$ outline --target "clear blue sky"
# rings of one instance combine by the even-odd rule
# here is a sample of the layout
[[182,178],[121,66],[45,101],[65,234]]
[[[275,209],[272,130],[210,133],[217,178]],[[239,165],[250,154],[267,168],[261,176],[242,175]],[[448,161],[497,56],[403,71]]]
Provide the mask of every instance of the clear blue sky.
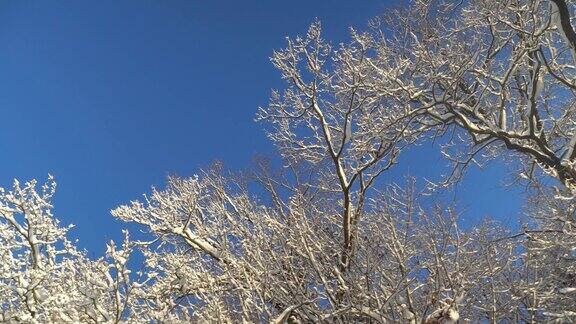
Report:
[[[236,170],[248,167],[254,154],[270,154],[273,150],[259,125],[253,122],[257,107],[266,105],[271,88],[281,87],[280,77],[268,60],[273,50],[285,46],[285,37],[303,33],[316,17],[323,22],[327,38],[336,42],[346,40],[349,26],[365,27],[368,19],[399,3],[383,0],[355,1],[163,1],[159,0],[37,1],[4,0],[0,4],[0,153],[0,186],[10,186],[12,179],[45,179],[49,172],[55,176],[59,186],[56,198],[56,215],[66,223],[74,223],[73,237],[80,238],[80,246],[98,255],[104,251],[104,241],[119,237],[123,225],[110,217],[109,210],[122,203],[138,198],[153,185],[161,187],[167,174],[189,176],[216,159],[224,161],[228,168]],[[491,215],[503,219],[518,212],[518,199],[500,187],[502,173],[494,168],[483,173],[471,172],[457,192],[469,218]],[[392,179],[407,171],[418,176],[437,174],[444,163],[432,149],[419,149],[404,156],[402,167],[386,179]]]

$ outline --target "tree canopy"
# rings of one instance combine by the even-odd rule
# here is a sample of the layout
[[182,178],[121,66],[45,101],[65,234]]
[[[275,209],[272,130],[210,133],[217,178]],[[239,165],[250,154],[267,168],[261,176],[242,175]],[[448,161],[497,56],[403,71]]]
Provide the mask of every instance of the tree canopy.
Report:
[[[443,0],[413,0],[408,5],[374,19],[366,30],[351,29],[349,42],[335,45],[323,39],[320,21],[312,24],[305,35],[289,39],[285,48],[273,52],[271,60],[286,82],[284,88],[272,91],[269,106],[259,108],[256,118],[278,149],[281,169],[264,159],[256,160],[253,169],[235,176],[218,164],[190,178],[169,177],[164,188],[112,210],[113,217],[136,226],[137,232],[125,231],[122,244],[108,243],[105,257],[90,259],[67,238],[68,231],[52,213],[56,184],[51,177],[39,188],[35,180],[0,190],[0,322],[291,322],[358,322],[453,323],[460,321],[519,322],[576,321],[576,121],[574,101],[576,86],[576,33],[571,22],[576,16],[576,4],[566,0],[455,1]],[[528,220],[519,233],[491,220],[473,228],[461,229],[457,206],[426,202],[431,192],[445,190],[466,176],[467,167],[492,160],[505,161],[511,165],[510,176],[529,189]],[[405,148],[432,143],[446,156],[448,174],[441,182],[419,186],[420,179],[409,179],[404,183],[383,183],[377,179],[396,165]],[[142,259],[141,266],[133,266],[133,259]]]

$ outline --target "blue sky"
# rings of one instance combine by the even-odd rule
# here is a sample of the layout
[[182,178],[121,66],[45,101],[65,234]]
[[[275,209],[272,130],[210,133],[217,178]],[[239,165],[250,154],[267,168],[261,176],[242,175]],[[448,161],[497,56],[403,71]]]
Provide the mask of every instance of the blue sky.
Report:
[[[282,86],[280,77],[268,60],[273,50],[285,46],[285,37],[303,33],[316,17],[323,22],[326,38],[335,42],[346,41],[349,26],[365,27],[368,19],[399,3],[385,0],[347,1],[162,1],[158,0],[40,1],[5,0],[0,3],[0,105],[2,114],[0,132],[0,186],[10,186],[12,179],[45,179],[49,172],[55,176],[59,186],[55,202],[57,216],[65,222],[77,224],[72,236],[80,239],[80,246],[98,256],[104,249],[104,241],[119,237],[122,224],[111,217],[108,210],[139,197],[153,185],[161,187],[167,174],[190,176],[216,159],[224,161],[226,168],[237,170],[248,167],[254,154],[271,154],[273,150],[260,125],[253,122],[257,107],[266,105],[271,89]],[[507,221],[519,211],[517,192],[509,193],[501,186],[503,174],[497,166],[483,172],[472,171],[456,191],[469,220],[488,215]],[[445,163],[432,148],[419,148],[404,155],[401,168],[384,178],[391,181],[406,172],[419,176],[438,174]]]

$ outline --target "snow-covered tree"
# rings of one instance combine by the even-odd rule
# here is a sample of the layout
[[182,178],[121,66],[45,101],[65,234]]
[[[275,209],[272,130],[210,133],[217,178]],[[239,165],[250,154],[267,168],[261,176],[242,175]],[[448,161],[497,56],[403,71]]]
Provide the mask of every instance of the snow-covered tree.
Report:
[[86,322],[117,322],[130,316],[127,307],[133,285],[126,262],[132,248],[127,240],[119,250],[113,242],[109,243],[106,257],[96,260],[89,260],[84,253],[76,248],[74,242],[69,241],[66,236],[71,226],[63,227],[52,214],[51,200],[55,192],[55,182],[50,178],[38,191],[34,180],[21,185],[17,180],[9,192],[0,187],[0,321],[9,323]]
[[[51,178],[38,190],[35,180],[0,192],[0,322],[337,322],[389,322],[418,323],[576,321],[576,234],[574,222],[576,186],[574,97],[576,70],[576,34],[571,24],[575,5],[565,0],[456,1],[415,0],[405,8],[373,21],[366,32],[352,30],[350,42],[334,46],[322,38],[320,23],[313,23],[305,36],[289,39],[286,48],[274,52],[272,62],[287,83],[283,90],[273,91],[269,105],[260,109],[257,117],[280,152],[281,169],[275,169],[261,159],[249,174],[230,176],[218,165],[191,178],[169,177],[166,187],[112,210],[113,217],[135,224],[143,241],[133,240],[127,230],[121,247],[110,241],[104,257],[92,261],[66,237],[70,227],[63,227],[51,213],[55,184]],[[468,164],[494,159],[511,160],[518,177],[528,181],[534,195],[527,207],[528,221],[520,233],[514,233],[495,222],[486,221],[478,227],[464,230],[459,226],[457,208],[434,203],[411,178],[404,186],[382,183],[380,176],[395,165],[404,148],[427,142],[431,137],[441,143],[442,152],[455,166],[444,184],[459,180]],[[130,257],[137,253],[143,264],[131,269]],[[545,177],[559,179],[560,187],[546,184]]]
[[[510,298],[506,291],[512,284],[508,279],[515,257],[512,243],[502,242],[495,246],[491,241],[507,235],[490,224],[469,232],[460,231],[454,211],[438,208],[426,213],[415,200],[415,189],[393,186],[367,202],[368,208],[355,227],[356,242],[347,267],[341,267],[340,249],[343,232],[341,206],[330,205],[332,193],[315,190],[306,185],[293,187],[289,196],[279,205],[258,203],[239,182],[225,179],[215,170],[201,176],[186,179],[170,178],[165,190],[156,190],[142,202],[136,201],[116,209],[113,214],[123,220],[140,224],[155,238],[144,251],[147,269],[154,272],[155,279],[138,305],[147,309],[140,312],[152,320],[280,322],[290,321],[335,322],[347,321],[455,323],[459,318],[476,319],[482,316],[513,319],[515,307],[507,303]],[[287,184],[280,179],[267,179],[275,182],[270,198],[279,193],[279,188]],[[489,293],[478,295],[481,290]]]
[[[428,125],[434,136],[444,133],[449,138],[444,147],[445,154],[461,169],[481,159],[505,156],[518,156],[524,159],[518,174],[525,178],[535,177],[538,170],[557,179],[571,192],[575,183],[576,171],[574,166],[576,139],[574,109],[576,34],[572,25],[576,9],[572,2],[563,0],[466,1],[416,0],[409,6],[374,22],[366,33],[354,33],[351,48],[362,49],[369,54],[362,60],[345,60],[350,70],[359,71],[368,76],[361,86],[373,98],[394,98],[402,104],[406,118],[413,118],[418,125]],[[453,174],[456,178],[462,174],[458,171]],[[463,145],[470,149],[462,150]]]

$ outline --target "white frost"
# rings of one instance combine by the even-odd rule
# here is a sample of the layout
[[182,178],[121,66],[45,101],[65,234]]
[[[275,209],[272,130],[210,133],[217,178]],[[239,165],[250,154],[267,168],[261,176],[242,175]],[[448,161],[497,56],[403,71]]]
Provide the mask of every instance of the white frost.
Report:
[[567,287],[559,289],[559,292],[562,294],[568,294],[576,292],[576,287]]

